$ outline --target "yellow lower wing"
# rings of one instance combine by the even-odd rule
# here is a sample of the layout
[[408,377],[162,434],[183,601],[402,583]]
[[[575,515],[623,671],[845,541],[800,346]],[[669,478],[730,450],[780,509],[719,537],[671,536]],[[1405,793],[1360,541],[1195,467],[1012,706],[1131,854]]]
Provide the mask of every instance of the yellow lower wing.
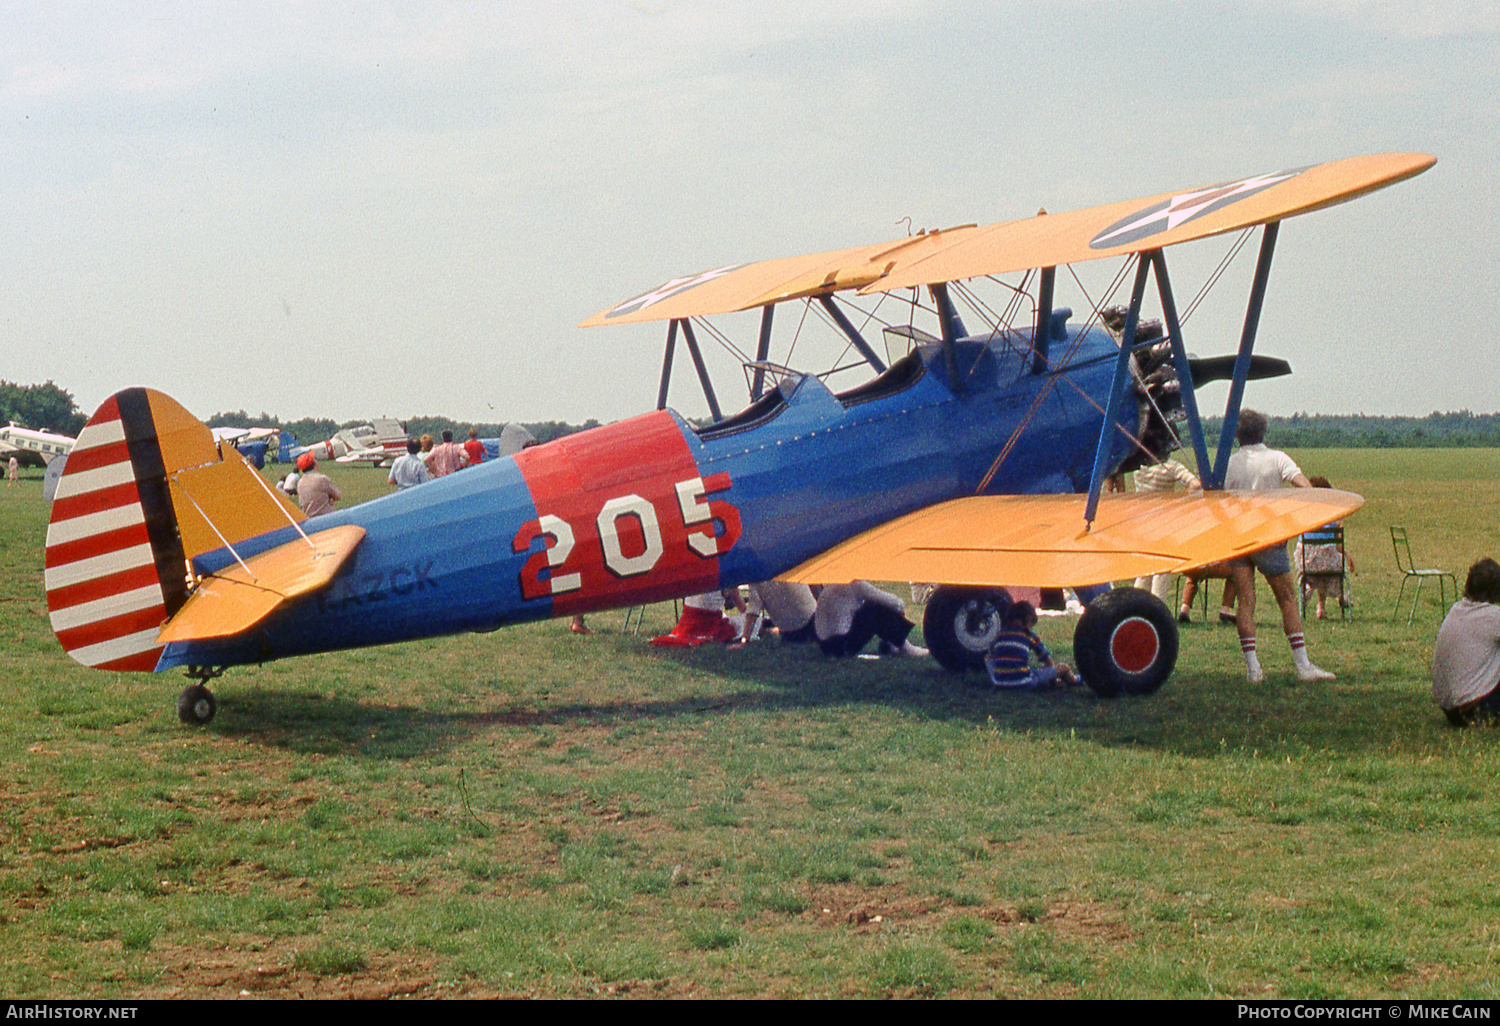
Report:
[[255,626],[286,602],[311,593],[328,584],[365,536],[365,528],[347,525],[318,532],[280,546],[203,578],[178,613],[162,628],[157,641],[163,643],[229,637]]
[[1356,494],[1329,489],[1292,488],[1278,491],[1111,495],[1102,498],[1092,530],[1083,531],[1086,495],[976,496],[941,503],[902,517],[844,542],[781,576],[780,580],[812,584],[842,583],[860,579],[954,584],[1058,587],[1088,585],[1165,572],[1178,572],[1261,549],[1342,518],[1361,507],[1365,501]]

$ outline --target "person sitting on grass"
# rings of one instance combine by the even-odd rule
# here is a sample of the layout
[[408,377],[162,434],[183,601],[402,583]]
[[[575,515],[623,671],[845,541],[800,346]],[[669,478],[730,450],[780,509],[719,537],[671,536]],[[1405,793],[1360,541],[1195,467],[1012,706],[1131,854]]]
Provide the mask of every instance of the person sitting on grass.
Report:
[[[1054,687],[1061,683],[1071,686],[1079,683],[1079,679],[1068,665],[1054,663],[1050,653],[1034,631],[1038,616],[1031,602],[1019,601],[1009,606],[1002,617],[1002,629],[986,653],[985,662],[992,687],[1008,690],[1042,690]],[[1033,655],[1041,665],[1032,666]]]
[[813,619],[819,646],[825,655],[839,657],[856,656],[874,637],[879,637],[881,653],[923,658],[930,650],[912,643],[909,636],[916,626],[904,616],[904,605],[898,597],[865,581],[854,581],[849,583],[825,585],[818,597]]
[[1459,726],[1500,719],[1500,564],[1489,557],[1473,563],[1467,575],[1463,597],[1450,609],[1441,626],[1434,647],[1432,674],[1434,695],[1452,725]]

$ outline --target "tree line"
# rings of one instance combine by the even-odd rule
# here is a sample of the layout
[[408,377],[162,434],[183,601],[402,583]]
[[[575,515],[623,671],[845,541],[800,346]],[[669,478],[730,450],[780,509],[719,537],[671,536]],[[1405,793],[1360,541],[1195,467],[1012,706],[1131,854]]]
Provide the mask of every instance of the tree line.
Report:
[[[1463,410],[1452,412],[1433,412],[1423,417],[1346,414],[1299,414],[1269,417],[1268,441],[1280,448],[1403,448],[1500,447],[1500,414],[1478,414]],[[78,409],[73,395],[50,380],[42,384],[23,385],[0,380],[0,425],[11,423],[76,437],[88,416]],[[215,414],[207,422],[210,427],[273,426],[287,431],[305,445],[328,438],[341,429],[365,423],[361,419],[339,423],[327,418],[304,418],[285,422],[265,412],[253,417],[243,410]],[[419,416],[404,420],[409,435],[431,434],[438,437],[445,428],[453,431],[456,438],[463,438],[472,426],[481,437],[498,437],[505,423],[462,422],[439,416]],[[560,421],[527,422],[522,425],[542,442],[600,425],[592,418],[578,425]],[[1216,441],[1222,418],[1204,418],[1205,433]]]
[[8,381],[0,381],[0,426],[14,423],[23,427],[75,437],[86,422],[87,416],[77,409],[75,398],[69,393],[49,380],[39,385],[22,385]]
[[[206,422],[209,427],[275,427],[288,432],[302,444],[311,444],[332,437],[337,431],[367,423],[367,420],[353,420],[340,423],[328,418],[305,418],[284,422],[277,417],[265,412],[253,417],[243,410],[213,414]],[[439,439],[443,430],[452,430],[455,438],[461,441],[472,427],[481,438],[498,437],[506,423],[462,422],[439,416],[418,416],[401,420],[409,436],[418,437],[428,433]],[[559,421],[528,422],[522,424],[538,441],[543,442],[601,425],[599,421],[591,418],[580,425]]]
[[[1267,442],[1278,448],[1409,448],[1500,447],[1500,414],[1474,414],[1466,409],[1454,412],[1433,412],[1424,417],[1300,413],[1284,417],[1268,416]],[[1204,418],[1205,433],[1218,439],[1222,418]]]

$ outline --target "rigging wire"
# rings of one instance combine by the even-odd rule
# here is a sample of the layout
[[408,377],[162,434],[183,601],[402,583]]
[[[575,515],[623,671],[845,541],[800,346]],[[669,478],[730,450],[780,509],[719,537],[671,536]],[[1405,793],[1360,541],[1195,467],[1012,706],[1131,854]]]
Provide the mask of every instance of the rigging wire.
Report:
[[[1075,388],[1080,388],[1066,375],[1066,368],[1082,342],[1085,332],[1079,331],[1059,362],[1048,361],[1049,368],[1056,368],[1020,420],[976,489],[976,494],[982,493],[1011,453],[1021,436],[1034,418],[1042,403],[1052,391],[1058,379],[1066,381]],[[1132,257],[1127,257],[1100,303],[1108,303],[1123,280],[1132,261]],[[1095,309],[1089,320],[1090,325],[1103,305]],[[1029,351],[1034,355],[1034,342]]]
[[1241,231],[1234,243],[1183,313],[1179,318],[1179,324],[1185,323],[1237,256],[1252,234],[1252,229],[1248,228]]
[[750,362],[748,356],[728,338],[722,330],[718,328],[710,321],[705,318],[691,318],[695,323],[723,348],[742,363]]

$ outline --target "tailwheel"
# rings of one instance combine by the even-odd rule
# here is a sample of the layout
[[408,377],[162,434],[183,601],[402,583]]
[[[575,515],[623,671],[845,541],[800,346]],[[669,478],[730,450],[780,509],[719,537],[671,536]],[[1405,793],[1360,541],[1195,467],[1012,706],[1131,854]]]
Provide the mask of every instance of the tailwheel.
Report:
[[222,675],[223,670],[204,667],[189,667],[187,674],[188,678],[199,681],[184,690],[178,697],[177,708],[179,719],[182,723],[203,726],[211,721],[216,711],[216,700],[204,682]]
[[1134,588],[1118,588],[1106,592],[1087,606],[1075,629],[1074,654],[1080,674],[1087,685],[1103,698],[1122,694],[1140,695],[1152,693],[1165,683],[1174,668],[1178,650],[1177,624],[1167,607],[1147,591]]
[[1001,628],[1001,620],[1006,609],[1012,604],[1009,594],[1002,588],[940,586],[933,591],[927,603],[923,623],[923,639],[934,658],[947,670],[958,673],[983,668],[985,655]]

